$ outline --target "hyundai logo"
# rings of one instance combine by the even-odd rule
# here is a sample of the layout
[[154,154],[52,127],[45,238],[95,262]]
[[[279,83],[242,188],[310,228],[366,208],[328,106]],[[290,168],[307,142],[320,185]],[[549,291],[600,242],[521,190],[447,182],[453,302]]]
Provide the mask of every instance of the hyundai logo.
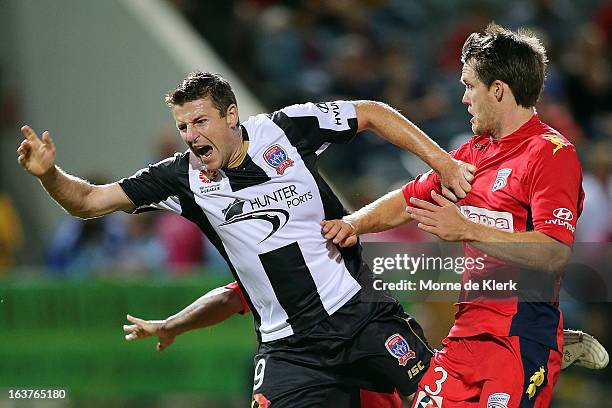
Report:
[[569,209],[565,208],[558,208],[553,211],[553,214],[556,218],[567,221],[571,221],[573,219],[573,215],[571,211]]

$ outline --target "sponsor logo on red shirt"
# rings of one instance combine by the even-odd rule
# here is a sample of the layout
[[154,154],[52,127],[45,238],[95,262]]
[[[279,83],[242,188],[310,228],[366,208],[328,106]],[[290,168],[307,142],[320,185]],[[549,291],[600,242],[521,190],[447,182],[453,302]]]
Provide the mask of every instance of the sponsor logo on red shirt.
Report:
[[554,134],[548,134],[541,136],[545,139],[551,142],[555,147],[553,150],[553,155],[559,150],[569,145],[568,144],[568,143],[558,136]]
[[573,213],[567,208],[562,207],[556,209],[553,211],[554,219],[546,220],[545,223],[555,225],[562,226],[572,232],[575,232],[575,228],[569,221],[573,220]]
[[481,224],[494,227],[498,229],[512,232],[514,231],[512,214],[508,212],[496,211],[473,206],[461,206],[460,208],[462,213],[471,221]]

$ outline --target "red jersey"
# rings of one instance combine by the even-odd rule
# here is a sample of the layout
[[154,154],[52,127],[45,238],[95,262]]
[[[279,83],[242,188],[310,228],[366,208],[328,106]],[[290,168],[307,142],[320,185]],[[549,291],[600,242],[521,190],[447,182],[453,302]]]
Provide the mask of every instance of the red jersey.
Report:
[[[475,136],[451,154],[458,159],[475,165],[477,169],[470,193],[457,203],[464,215],[473,221],[511,232],[539,231],[559,241],[570,245],[573,241],[576,223],[582,209],[584,194],[582,187],[582,171],[574,146],[555,130],[539,120],[538,115],[534,116],[513,133],[500,139],[494,139],[488,136]],[[454,324],[448,337],[467,337],[485,333],[501,336],[521,336],[559,350],[558,335],[562,327],[561,313],[558,307],[558,295],[561,279],[538,271],[521,270],[488,255],[484,260],[484,268],[467,270],[463,275],[463,282],[483,280],[494,273],[496,277],[512,278],[519,282],[519,296],[515,292],[508,298],[492,300],[479,292],[461,291]],[[435,172],[427,172],[405,185],[402,190],[408,203],[411,196],[432,202],[431,189],[440,192],[440,178]],[[520,282],[541,278],[551,280],[547,298],[537,302],[520,299]],[[464,244],[466,257],[480,257],[483,253],[468,244]]]

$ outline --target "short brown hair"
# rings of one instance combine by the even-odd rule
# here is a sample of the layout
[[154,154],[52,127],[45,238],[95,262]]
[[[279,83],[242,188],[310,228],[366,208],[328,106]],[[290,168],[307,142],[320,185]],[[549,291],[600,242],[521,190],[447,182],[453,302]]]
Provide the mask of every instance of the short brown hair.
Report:
[[490,23],[483,33],[472,33],[466,41],[462,50],[461,60],[464,64],[473,60],[475,70],[480,80],[488,87],[496,80],[504,81],[510,88],[518,105],[529,108],[535,106],[543,89],[547,60],[545,48],[537,37],[531,32],[521,29],[516,32],[504,28],[494,23]]
[[228,81],[218,74],[207,72],[195,71],[190,73],[176,88],[165,96],[165,101],[169,107],[180,105],[196,100],[208,97],[219,112],[221,117],[225,117],[228,107],[232,104],[237,104],[235,95]]

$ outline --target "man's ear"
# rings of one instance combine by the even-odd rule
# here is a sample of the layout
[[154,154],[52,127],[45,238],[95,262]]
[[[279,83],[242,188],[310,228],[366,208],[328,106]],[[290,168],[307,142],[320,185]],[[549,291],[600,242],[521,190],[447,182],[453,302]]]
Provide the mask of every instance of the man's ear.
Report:
[[237,105],[235,104],[230,104],[228,108],[227,107],[226,116],[225,114],[227,124],[232,128],[235,128],[238,124],[238,114]]
[[503,100],[504,95],[506,92],[507,84],[499,80],[495,80],[492,85],[494,95],[497,101],[500,102]]

